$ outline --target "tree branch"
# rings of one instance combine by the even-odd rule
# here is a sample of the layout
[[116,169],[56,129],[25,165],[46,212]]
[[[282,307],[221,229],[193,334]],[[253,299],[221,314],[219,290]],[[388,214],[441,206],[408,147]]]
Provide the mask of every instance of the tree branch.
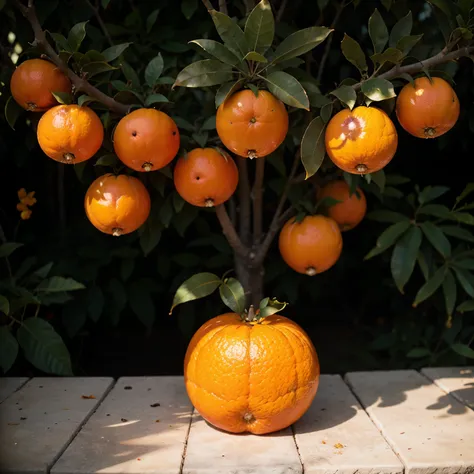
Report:
[[227,5],[226,0],[219,0],[219,11],[227,15],[228,13]]
[[202,1],[204,5],[208,11],[214,10],[214,8],[209,0],[202,0]]
[[97,0],[95,6],[89,1],[91,0],[85,0],[86,3],[93,12],[100,27],[110,46],[114,45],[113,41],[105,24],[100,15],[98,3]]
[[262,208],[263,198],[263,183],[264,179],[265,159],[256,159],[256,172],[255,179],[252,191],[253,201],[253,227],[254,245],[258,245],[260,241],[262,234],[262,230],[263,212]]
[[250,228],[250,220],[251,216],[250,207],[250,188],[248,172],[247,158],[236,157],[237,164],[239,169],[239,200],[240,204],[239,223],[239,231],[242,241],[247,245],[249,244]]
[[90,84],[89,82],[75,74],[61,59],[48,41],[44,32],[39,23],[32,0],[29,0],[28,6],[23,5],[19,0],[14,0],[15,4],[32,26],[35,37],[35,43],[42,48],[50,59],[71,81],[76,91],[82,91],[105,105],[111,110],[122,115],[128,114],[129,106],[118,102],[95,87]]
[[227,212],[224,203],[215,207],[216,215],[221,225],[223,233],[236,254],[242,257],[248,257],[248,250],[239,237],[231,221]]

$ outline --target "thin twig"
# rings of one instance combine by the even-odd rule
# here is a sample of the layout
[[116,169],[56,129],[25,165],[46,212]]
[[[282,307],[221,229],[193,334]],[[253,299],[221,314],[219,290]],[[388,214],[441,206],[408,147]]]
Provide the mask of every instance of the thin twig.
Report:
[[246,258],[248,254],[248,250],[242,242],[235,229],[231,221],[227,212],[224,203],[215,207],[216,215],[221,225],[224,234],[235,253],[242,257]]
[[29,0],[28,7],[24,5],[18,0],[14,0],[15,4],[32,26],[35,37],[35,43],[43,49],[51,61],[70,79],[74,86],[76,91],[82,91],[105,105],[111,110],[119,114],[123,115],[128,114],[129,106],[118,102],[92,85],[86,80],[75,74],[61,59],[48,41],[44,32],[39,23],[32,0]]
[[112,46],[114,45],[113,41],[105,24],[101,17],[99,7],[98,1],[96,1],[96,5],[95,6],[89,1],[91,0],[85,0],[86,3],[93,12],[100,27],[109,44]]
[[263,187],[265,163],[265,159],[256,159],[256,172],[255,179],[252,192],[253,200],[253,227],[254,245],[258,245],[260,241],[262,234],[263,208],[262,210],[263,196]]
[[288,1],[289,0],[283,0],[280,6],[276,16],[276,19],[279,23],[282,19],[284,14]]
[[227,15],[228,13],[227,5],[226,0],[219,0],[219,11]]
[[239,233],[242,240],[247,246],[249,244],[250,230],[250,220],[251,216],[250,207],[250,188],[248,172],[248,162],[246,158],[236,157],[236,161],[239,169],[239,198],[240,206]]
[[202,0],[202,1],[204,5],[208,11],[214,10],[214,8],[209,0]]

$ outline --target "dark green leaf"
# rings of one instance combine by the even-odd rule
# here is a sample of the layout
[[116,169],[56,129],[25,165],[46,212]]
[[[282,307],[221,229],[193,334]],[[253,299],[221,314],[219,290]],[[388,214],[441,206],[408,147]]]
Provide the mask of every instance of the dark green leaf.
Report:
[[378,211],[373,211],[367,214],[367,218],[375,221],[387,223],[395,223],[403,221],[408,221],[409,219],[408,217],[400,213],[394,211],[386,210],[376,210]]
[[164,95],[160,94],[152,94],[145,99],[145,105],[148,107],[155,103],[165,103],[169,102],[167,98]]
[[93,102],[97,100],[97,99],[94,98],[84,94],[80,96],[79,97],[77,101],[77,102],[79,106],[83,106],[87,105],[91,102]]
[[395,48],[400,40],[404,37],[409,36],[411,32],[413,24],[412,15],[411,9],[407,14],[407,15],[403,17],[395,24],[390,33],[389,46]]
[[274,24],[274,20],[271,7],[269,0],[261,0],[255,7],[250,14],[247,19],[244,32],[248,46],[251,51],[255,51],[262,54],[266,52],[272,44],[274,36],[274,32],[275,28]]
[[427,186],[418,196],[418,200],[420,204],[424,204],[428,202],[432,201],[449,191],[449,187],[439,186]]
[[375,53],[379,53],[384,50],[385,46],[389,39],[389,35],[388,30],[382,17],[380,13],[376,7],[374,12],[369,19],[368,24],[369,35],[372,41]]
[[87,320],[87,315],[86,311],[84,307],[78,306],[76,302],[70,302],[64,306],[62,312],[62,323],[66,330],[67,334],[70,338],[74,338],[77,334],[84,326]]
[[102,291],[99,286],[95,285],[90,288],[87,293],[88,309],[88,314],[92,321],[97,322],[102,314],[104,309],[105,303],[105,299]]
[[221,298],[225,305],[228,307],[234,312],[238,314],[242,314],[245,309],[245,293],[243,287],[239,281],[234,278],[226,278],[219,288]]
[[275,51],[272,62],[273,63],[281,62],[301,55],[309,51],[324,41],[333,30],[325,27],[311,27],[305,29],[299,30],[285,38],[278,46]]
[[173,194],[173,206],[174,208],[176,213],[179,213],[183,209],[185,202],[181,196],[175,191]]
[[419,35],[407,36],[400,39],[398,42],[396,47],[402,52],[405,57],[411,50],[420,40],[423,36],[422,34]]
[[168,196],[166,200],[159,210],[159,217],[161,222],[165,228],[168,228],[170,223],[173,216],[172,196]]
[[216,85],[232,80],[232,67],[216,60],[203,60],[191,64],[183,69],[178,75],[174,84],[173,87],[179,86],[188,87],[200,87]]
[[398,241],[395,246],[392,254],[391,263],[391,273],[397,287],[402,294],[404,293],[404,286],[409,280],[413,272],[422,239],[422,232],[418,227],[412,226]]
[[456,204],[458,204],[462,201],[473,192],[474,192],[474,183],[468,183],[462,192],[456,199]]
[[393,48],[389,48],[382,53],[378,53],[371,56],[372,61],[380,65],[382,65],[388,62],[395,64],[399,63],[403,59],[403,55],[401,51],[397,49]]
[[454,276],[450,269],[447,269],[446,275],[443,284],[443,293],[444,295],[447,314],[448,316],[452,316],[455,306],[457,294],[457,288]]
[[143,252],[144,256],[148,256],[151,252],[157,246],[160,241],[163,227],[160,220],[161,216],[156,211],[152,205],[152,212],[150,212],[150,216],[139,230],[140,240],[140,246]]
[[469,225],[474,225],[474,217],[472,214],[460,212],[454,212],[452,214],[455,220],[456,220],[461,223],[463,223]]
[[451,212],[449,208],[443,205],[433,204],[429,204],[422,207],[418,210],[418,214],[430,215],[444,219],[452,218]]
[[79,290],[86,288],[83,284],[71,278],[67,278],[58,276],[54,276],[48,279],[47,279],[40,283],[36,289],[37,292],[63,292]]
[[153,325],[155,318],[155,306],[148,288],[140,281],[135,281],[130,284],[128,294],[128,298],[131,309],[149,331]]
[[409,358],[420,358],[427,357],[431,355],[431,351],[427,348],[421,347],[417,347],[419,348],[414,348],[409,351],[406,356]]
[[189,42],[197,45],[210,55],[228,65],[235,66],[242,61],[233,52],[217,41],[205,39],[199,39]]
[[474,242],[474,235],[470,232],[467,230],[460,227],[454,226],[439,226],[439,229],[445,234],[449,236],[454,237],[470,242]]
[[268,61],[263,55],[254,51],[250,51],[252,52],[247,53],[245,57],[244,58],[245,61],[253,61],[263,63],[267,63]]
[[145,70],[145,81],[149,87],[154,87],[156,84],[163,71],[164,65],[163,59],[160,52],[158,55],[149,62]]
[[203,273],[195,274],[183,283],[177,290],[173,300],[173,303],[170,310],[170,314],[177,305],[205,297],[211,294],[222,284],[222,280],[215,274],[205,272]]
[[336,97],[345,104],[352,110],[355,104],[357,97],[357,95],[353,87],[348,86],[344,85],[331,92],[330,94]]
[[1,295],[0,296],[0,312],[2,312],[6,315],[8,315],[10,311],[10,304],[7,298]]
[[158,8],[154,10],[148,15],[146,22],[146,29],[147,33],[150,33],[153,27],[156,22],[160,9]]
[[86,31],[85,27],[88,22],[86,20],[85,22],[81,22],[74,25],[71,29],[68,35],[67,41],[73,51],[78,51],[80,46],[86,35]]
[[288,303],[279,301],[275,298],[271,298],[267,303],[267,304],[262,307],[262,303],[260,306],[260,311],[257,317],[258,318],[264,318],[277,313],[281,311],[286,307]]
[[212,115],[206,119],[201,127],[201,130],[215,130],[216,128],[216,115]]
[[19,116],[23,113],[24,109],[13,99],[13,96],[10,96],[6,102],[4,111],[7,122],[12,129],[15,130],[15,124]]
[[124,44],[115,45],[108,48],[102,52],[102,56],[103,55],[106,62],[108,62],[112,61],[117,58],[128,48],[131,43],[122,43]]
[[347,60],[357,67],[362,74],[367,72],[368,68],[364,52],[357,41],[356,41],[346,34],[345,34],[343,39],[341,43],[341,47],[343,54]]
[[429,4],[430,3],[438,8],[449,18],[450,18],[454,15],[453,8],[454,4],[455,3],[450,0],[429,0]]
[[330,103],[323,106],[320,111],[320,116],[324,123],[327,124],[331,118],[333,110],[333,105],[334,104]]
[[309,110],[309,99],[304,89],[298,81],[294,77],[287,73],[282,71],[276,71],[263,78],[267,82],[270,92],[272,93],[283,102],[294,107]]
[[474,350],[472,349],[467,345],[460,343],[455,343],[451,345],[451,349],[458,354],[467,358],[469,358],[474,359]]
[[117,67],[112,66],[109,64],[105,62],[90,62],[82,67],[82,72],[86,74],[89,78],[101,73],[106,72],[112,71],[117,69]]
[[190,20],[196,11],[198,6],[198,0],[182,0],[181,6],[181,10],[183,14],[187,20]]
[[423,231],[423,232],[429,241],[438,252],[445,258],[449,257],[451,253],[451,245],[449,241],[440,229],[436,226],[430,222],[425,222],[419,225]]
[[72,52],[73,49],[66,39],[62,34],[49,32],[50,36],[52,37],[56,44],[58,50],[62,50],[68,52]]
[[315,174],[322,165],[326,152],[324,137],[325,125],[321,117],[315,117],[306,129],[301,142],[301,160],[305,169],[306,175],[305,179],[307,179]]
[[415,307],[424,301],[435,293],[444,281],[446,273],[446,267],[440,267],[428,281],[421,287],[416,296],[413,305]]
[[246,55],[249,49],[244,33],[240,27],[228,16],[220,12],[212,10],[210,12],[218,33],[225,45],[237,55],[241,60]]
[[215,97],[215,104],[217,108],[229,97],[238,90],[242,88],[244,81],[243,79],[239,79],[238,81],[234,82],[228,82],[223,84],[218,90]]
[[378,78],[374,78],[363,82],[361,89],[365,96],[374,101],[380,101],[388,99],[396,96],[393,86],[391,82],[385,79]]
[[467,312],[474,311],[474,300],[469,300],[460,304],[456,309],[461,313]]
[[455,267],[453,269],[459,282],[467,294],[473,298],[474,298],[474,283],[472,275],[469,271]]
[[95,166],[108,166],[112,167],[118,164],[118,159],[116,155],[111,153],[112,154],[107,154],[102,156],[96,161]]
[[1,245],[0,246],[0,258],[4,257],[8,257],[17,249],[23,246],[23,243],[7,242]]
[[386,182],[386,178],[384,170],[382,169],[377,172],[373,173],[370,174],[372,182],[374,182],[379,188],[381,193],[383,194],[385,189]]
[[66,92],[55,91],[51,91],[51,93],[54,97],[58,103],[68,105],[72,103],[73,101],[73,95]]
[[70,356],[68,350],[61,337],[47,321],[37,317],[32,317],[23,321],[23,323],[17,331],[17,339],[25,355],[26,359],[36,367],[44,372],[57,375],[69,376],[73,375],[72,370]]
[[124,61],[122,61],[122,71],[125,77],[131,84],[133,88],[139,89],[140,87],[140,81],[138,76],[134,68]]
[[17,341],[7,326],[0,326],[0,366],[2,369],[4,374],[9,371],[15,361],[17,357],[19,348]]
[[366,260],[371,258],[383,252],[394,244],[408,229],[411,225],[410,220],[405,220],[396,223],[387,228],[379,237],[376,243],[376,247],[371,250],[363,259]]

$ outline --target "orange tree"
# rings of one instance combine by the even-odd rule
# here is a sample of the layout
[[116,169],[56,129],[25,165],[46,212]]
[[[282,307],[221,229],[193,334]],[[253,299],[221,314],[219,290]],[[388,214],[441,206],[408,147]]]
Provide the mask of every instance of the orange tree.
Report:
[[[269,251],[279,234],[279,262],[284,261],[291,269],[311,277],[332,267],[341,256],[344,232],[357,226],[365,215],[366,194],[374,198],[370,219],[389,224],[365,259],[389,252],[392,281],[401,293],[409,281],[415,281],[413,307],[429,299],[435,308],[445,305],[445,332],[433,330],[404,345],[405,355],[426,364],[447,353],[472,358],[473,328],[456,315],[473,309],[474,285],[470,230],[474,220],[465,201],[473,189],[470,184],[451,207],[433,202],[449,190],[439,185],[406,190],[409,179],[383,170],[405,154],[399,143],[401,133],[443,141],[464,110],[452,86],[454,74],[465,75],[472,52],[472,0],[418,2],[411,12],[405,2],[323,1],[307,7],[300,2],[270,1],[203,2],[209,14],[207,20],[195,0],[183,0],[179,6],[163,0],[154,7],[143,2],[63,2],[54,10],[54,2],[1,2],[4,59],[19,66],[2,68],[2,99],[8,124],[26,134],[34,129],[36,137],[26,141],[31,150],[39,143],[42,152],[57,162],[59,237],[64,244],[98,238],[96,234],[68,234],[65,181],[64,165],[73,164],[78,180],[86,186],[84,213],[98,230],[125,239],[123,244],[104,240],[84,248],[81,258],[93,261],[86,276],[70,258],[35,271],[31,280],[11,270],[10,255],[19,246],[3,231],[1,253],[10,275],[2,282],[2,367],[8,371],[17,356],[19,343],[28,359],[40,369],[57,373],[70,373],[72,367],[62,340],[49,323],[38,316],[41,305],[62,304],[66,333],[73,337],[86,323],[106,313],[113,322],[128,305],[149,330],[155,321],[154,293],[160,291],[154,274],[134,272],[138,245],[146,258],[158,251],[162,231],[172,224],[180,236],[193,224],[201,235],[190,245],[214,247],[221,255],[207,269],[234,269],[236,275],[220,277],[209,271],[191,276],[178,288],[172,306],[211,294],[218,287],[224,302],[239,314],[253,306],[271,313],[285,305],[264,297],[265,268]],[[372,348],[398,351],[394,331],[378,336]],[[292,273],[275,289],[293,299],[297,274]],[[201,261],[190,251],[178,256],[187,273]],[[208,226],[214,212],[233,254]],[[169,282],[163,255],[158,263],[163,286]],[[110,277],[113,259],[120,259],[120,278]],[[32,212],[19,194],[22,220]],[[71,290],[81,290],[82,295],[71,302]],[[43,298],[44,289],[57,294],[55,298]],[[102,268],[108,268],[108,278],[98,277]],[[15,262],[30,271],[33,263]],[[273,285],[281,267],[273,273]],[[373,286],[381,281],[367,278]],[[301,18],[307,11],[312,20]]]

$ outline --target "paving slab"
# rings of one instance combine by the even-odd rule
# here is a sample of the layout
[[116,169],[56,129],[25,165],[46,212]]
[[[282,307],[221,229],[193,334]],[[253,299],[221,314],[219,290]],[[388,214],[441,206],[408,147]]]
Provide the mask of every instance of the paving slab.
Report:
[[346,379],[372,419],[404,464],[407,474],[471,474],[474,469],[474,412],[453,397],[447,394],[421,374],[413,370],[399,371],[352,372],[346,375]]
[[474,367],[445,367],[441,368],[426,368],[421,370],[422,373],[431,380],[443,390],[457,399],[462,403],[474,409]]
[[303,470],[297,450],[291,428],[288,428],[277,433],[268,435],[230,434],[216,429],[211,426],[195,411],[189,435],[182,474],[302,474]]
[[113,378],[71,378],[41,377],[30,380],[22,388],[11,395],[0,405],[0,472],[17,473],[44,473],[49,469],[96,407],[113,383]]
[[27,377],[2,377],[0,380],[0,404],[6,399],[13,393],[16,391],[29,380]]
[[[146,473],[179,474],[192,415],[192,406],[186,394],[183,377],[125,377],[120,379],[97,410],[53,467],[52,474],[127,473]],[[206,451],[208,446],[201,445],[201,450]]]
[[320,381],[318,392],[314,401],[307,413],[294,426],[295,438],[304,468],[305,474],[327,474],[331,473],[346,474],[371,474],[375,472],[382,474],[396,474],[403,473],[403,465],[379,431],[362,408],[357,400],[339,375],[322,375]]

